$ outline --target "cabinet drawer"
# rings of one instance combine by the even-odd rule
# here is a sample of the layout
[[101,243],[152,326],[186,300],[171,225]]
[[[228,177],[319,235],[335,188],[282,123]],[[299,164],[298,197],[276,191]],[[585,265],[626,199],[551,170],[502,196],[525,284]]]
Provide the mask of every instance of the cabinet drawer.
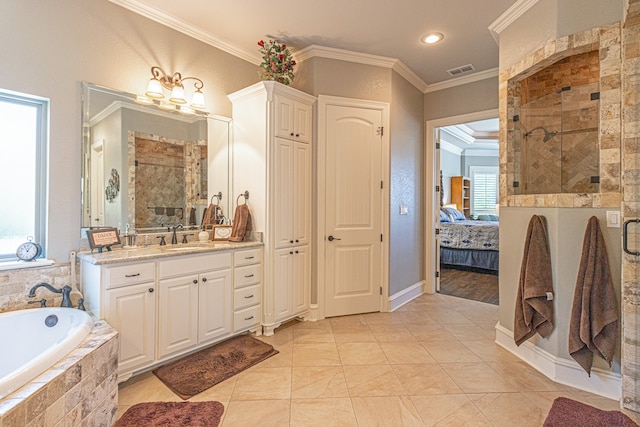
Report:
[[234,309],[236,310],[251,306],[255,304],[260,303],[261,299],[261,293],[260,284],[252,286],[234,290]]
[[132,264],[114,267],[105,268],[106,289],[116,288],[133,284],[141,283],[155,280],[155,263],[152,262],[148,263]]
[[234,266],[250,265],[251,264],[260,263],[262,260],[262,248],[257,248],[253,249],[238,251],[234,252]]
[[222,269],[231,267],[231,252],[220,253],[201,255],[182,256],[159,261],[159,278],[161,279],[213,270]]
[[242,267],[238,267],[234,269],[234,288],[240,288],[251,285],[261,282],[261,264],[251,265]]
[[258,325],[261,321],[260,317],[261,305],[258,305],[234,312],[234,332],[248,329],[253,326]]

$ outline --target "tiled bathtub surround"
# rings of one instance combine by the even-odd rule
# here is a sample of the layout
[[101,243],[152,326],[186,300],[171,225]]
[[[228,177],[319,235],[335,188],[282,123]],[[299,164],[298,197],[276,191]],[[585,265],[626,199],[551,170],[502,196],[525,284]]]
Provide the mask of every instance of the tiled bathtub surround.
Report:
[[[66,285],[71,285],[71,272],[69,263],[63,263],[45,267],[26,268],[0,271],[0,312],[12,311],[21,309],[34,308],[27,302],[35,299],[28,298],[28,293],[31,287],[36,284],[42,282],[48,283],[59,289]],[[47,298],[47,306],[59,306],[61,301],[61,297],[45,290],[39,290],[37,294],[37,299]],[[72,300],[76,301],[72,294]]]
[[65,358],[37,378],[0,401],[0,427],[32,427],[39,426],[52,427],[75,426],[110,426],[116,421],[118,396],[117,377],[117,332],[104,321],[98,321],[86,339]]
[[[621,131],[621,40],[620,22],[605,27],[592,29],[550,41],[519,62],[501,72],[499,93],[500,105],[500,164],[502,173],[500,180],[500,205],[507,206],[564,207],[608,207],[619,208],[621,200],[621,175],[620,171]],[[573,56],[585,54],[597,50],[599,59],[599,83],[600,101],[598,139],[599,159],[600,191],[595,193],[578,192],[557,194],[514,194],[512,183],[518,180],[519,171],[513,150],[515,136],[520,130],[513,118],[521,110],[518,83],[527,78],[541,72],[557,62]]]

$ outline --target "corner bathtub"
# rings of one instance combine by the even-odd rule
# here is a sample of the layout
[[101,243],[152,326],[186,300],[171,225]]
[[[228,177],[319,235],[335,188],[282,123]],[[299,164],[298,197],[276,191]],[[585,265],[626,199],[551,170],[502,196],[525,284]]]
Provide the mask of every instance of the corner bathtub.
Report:
[[0,313],[0,342],[5,350],[0,353],[0,399],[16,390],[48,369],[74,349],[89,333],[93,327],[94,321],[88,313],[77,309],[52,307],[22,310]]

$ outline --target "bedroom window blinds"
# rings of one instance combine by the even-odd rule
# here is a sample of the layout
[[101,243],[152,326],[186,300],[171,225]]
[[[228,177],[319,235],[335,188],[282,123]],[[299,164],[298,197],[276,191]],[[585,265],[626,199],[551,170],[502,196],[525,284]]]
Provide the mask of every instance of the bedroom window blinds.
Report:
[[499,168],[491,166],[470,166],[471,184],[472,214],[487,214],[496,212],[496,204],[498,200],[498,180]]

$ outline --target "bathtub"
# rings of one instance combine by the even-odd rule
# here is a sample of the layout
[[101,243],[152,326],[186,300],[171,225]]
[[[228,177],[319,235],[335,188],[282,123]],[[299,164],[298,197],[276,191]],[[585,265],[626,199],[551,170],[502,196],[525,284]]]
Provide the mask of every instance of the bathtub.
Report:
[[38,308],[0,313],[0,342],[5,350],[0,353],[0,398],[6,396],[45,371],[73,350],[89,333],[93,327],[94,321],[88,313],[77,309],[65,308]]

